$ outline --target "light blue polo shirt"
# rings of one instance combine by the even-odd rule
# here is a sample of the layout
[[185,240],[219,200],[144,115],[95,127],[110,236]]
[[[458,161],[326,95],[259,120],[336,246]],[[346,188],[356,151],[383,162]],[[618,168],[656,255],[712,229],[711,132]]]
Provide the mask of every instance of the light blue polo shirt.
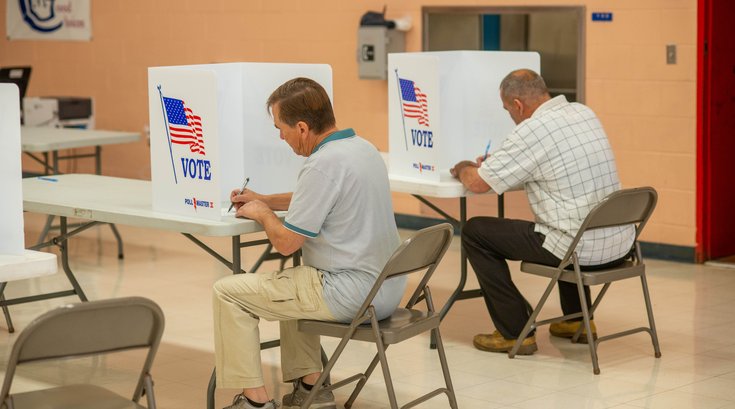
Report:
[[[387,261],[400,243],[393,211],[386,166],[376,148],[370,143],[356,135],[352,129],[345,129],[331,134],[318,145],[307,159],[300,172],[284,224],[290,230],[306,237],[302,250],[304,264],[315,267],[324,274],[323,292],[325,301],[333,315],[340,321],[347,322],[352,320]],[[405,276],[385,282],[373,303],[379,319],[387,318],[398,305],[405,289]]]

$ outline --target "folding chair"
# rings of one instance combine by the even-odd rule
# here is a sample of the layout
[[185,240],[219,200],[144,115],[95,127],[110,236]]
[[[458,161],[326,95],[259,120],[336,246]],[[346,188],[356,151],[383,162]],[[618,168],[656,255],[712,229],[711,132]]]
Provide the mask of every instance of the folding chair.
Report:
[[[588,335],[588,343],[592,360],[594,374],[600,374],[597,353],[597,347],[601,342],[639,332],[648,332],[651,337],[656,359],[661,356],[645,272],[645,266],[637,239],[655,207],[657,200],[657,193],[651,186],[617,191],[609,195],[588,214],[559,266],[549,266],[526,262],[521,262],[521,272],[552,278],[549,284],[509,354],[510,359],[514,357],[528,333],[538,326],[582,316],[586,334],[592,334],[590,319],[612,282],[635,277],[640,277],[650,327],[641,327],[619,332],[589,341],[593,337]],[[581,271],[576,250],[577,245],[585,232],[596,229],[631,224],[635,225],[635,240],[631,259],[611,268],[591,271]],[[548,296],[559,280],[577,284],[582,312],[567,315],[541,321],[535,321]],[[584,292],[584,286],[600,285],[605,284],[591,306],[588,308]],[[571,341],[576,342],[584,329],[581,325]]]
[[[153,301],[139,297],[130,297],[66,305],[43,314],[22,331],[15,343],[10,356],[0,398],[0,407],[10,409],[39,408],[68,409],[108,408],[121,409],[144,409],[138,402],[142,395],[146,395],[148,409],[156,407],[150,370],[164,329],[164,317],[160,308]],[[93,355],[130,350],[149,349],[131,400],[99,386],[82,384],[68,385],[11,395],[10,390],[17,365],[32,362]]]
[[[321,390],[332,390],[360,380],[345,405],[346,409],[350,408],[375,368],[380,361],[390,402],[392,409],[398,409],[385,351],[389,345],[398,343],[427,331],[432,331],[436,338],[437,349],[446,387],[434,390],[406,404],[402,408],[412,407],[442,393],[448,396],[450,408],[456,409],[457,405],[439,329],[440,315],[435,311],[428,282],[451,242],[453,230],[450,224],[442,223],[419,231],[401,245],[394,253],[388,261],[352,322],[348,324],[344,323],[309,320],[298,320],[299,331],[340,338],[340,342],[329,360],[307,399],[301,407],[306,409]],[[378,321],[371,303],[385,280],[420,271],[424,273],[405,307],[396,309],[391,317]],[[364,373],[358,373],[332,385],[323,385],[350,339],[376,343],[377,353]],[[427,311],[415,309],[416,304],[422,300],[426,302]]]

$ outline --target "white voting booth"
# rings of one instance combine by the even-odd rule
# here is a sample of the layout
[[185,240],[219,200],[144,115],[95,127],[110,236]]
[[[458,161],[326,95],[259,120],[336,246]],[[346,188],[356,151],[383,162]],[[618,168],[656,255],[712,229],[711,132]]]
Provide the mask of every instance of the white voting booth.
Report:
[[390,173],[398,176],[436,182],[450,178],[449,169],[460,160],[471,160],[485,153],[488,148],[490,153],[499,148],[514,124],[502,105],[499,95],[499,84],[510,71],[526,67],[540,73],[540,56],[534,52],[456,51],[389,54],[388,64],[389,132]]
[[332,75],[331,66],[320,64],[239,63],[162,67],[150,67],[148,74],[153,210],[220,221],[230,204],[229,196],[232,189],[241,188],[245,179],[249,178],[248,188],[264,194],[293,191],[298,173],[304,161],[281,139],[266,108],[267,97],[279,86],[294,77],[308,77],[320,83],[332,99]]
[[23,204],[22,187],[20,123],[19,90],[15,84],[0,84],[0,179],[3,190],[3,198],[0,202],[0,257],[0,282],[3,282],[52,274],[57,271],[56,254],[25,250],[24,242]]

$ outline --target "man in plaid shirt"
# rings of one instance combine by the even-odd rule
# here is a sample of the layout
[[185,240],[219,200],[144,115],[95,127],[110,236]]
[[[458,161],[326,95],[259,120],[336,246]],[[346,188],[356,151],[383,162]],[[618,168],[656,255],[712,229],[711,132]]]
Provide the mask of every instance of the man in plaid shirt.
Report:
[[[533,310],[512,281],[506,260],[520,260],[548,265],[559,265],[585,217],[605,197],[620,188],[614,157],[606,135],[597,117],[591,109],[579,103],[569,103],[563,95],[551,98],[542,77],[532,70],[522,69],[509,73],[500,84],[500,98],[516,126],[497,151],[487,158],[459,162],[450,171],[470,191],[478,193],[492,190],[498,194],[521,186],[525,189],[535,218],[535,222],[489,217],[476,217],[469,220],[462,232],[462,243],[478,279],[485,302],[496,329],[495,333],[475,335],[474,344],[478,349],[494,352],[506,352],[510,350]],[[577,249],[582,269],[606,268],[624,262],[634,242],[634,226],[623,226],[595,230],[584,234]],[[563,314],[582,312],[576,285],[559,281],[559,290]],[[580,320],[551,324],[550,329],[552,335],[571,338],[581,324]],[[523,342],[518,354],[532,354],[537,348],[533,331]],[[585,292],[590,306],[590,292],[586,286]],[[587,334],[583,332],[581,342],[586,342]]]

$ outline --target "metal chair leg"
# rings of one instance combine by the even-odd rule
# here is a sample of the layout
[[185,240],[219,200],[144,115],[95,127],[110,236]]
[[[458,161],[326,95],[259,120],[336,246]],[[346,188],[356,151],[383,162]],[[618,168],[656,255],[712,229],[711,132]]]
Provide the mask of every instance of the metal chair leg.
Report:
[[373,312],[371,316],[371,322],[375,338],[375,342],[378,350],[378,353],[386,387],[388,394],[391,409],[399,409],[391,377],[386,355],[385,354],[385,348],[380,335],[378,321]]
[[561,275],[562,271],[560,269],[553,278],[536,306],[533,310],[522,331],[516,340],[512,349],[508,354],[509,358],[514,358],[521,346],[523,341],[530,332],[532,327],[535,325],[536,319],[547,299],[558,281],[558,279]]
[[592,340],[592,333],[590,321],[590,315],[586,299],[580,268],[575,254],[573,257],[574,270],[577,281],[577,286],[580,302],[582,309],[584,326],[589,336],[588,341],[593,367],[593,373],[597,376],[600,372],[596,350],[597,342],[598,341]]
[[643,291],[647,312],[649,322],[650,332],[654,349],[656,359],[661,357],[661,353],[656,330],[653,314],[652,306],[648,289],[646,277],[645,278],[645,271],[641,276],[641,280]]
[[437,348],[447,391],[450,407],[452,409],[458,409],[456,398],[453,386],[450,375],[446,357],[439,329],[438,327],[432,330],[432,332],[435,332],[435,337]]

